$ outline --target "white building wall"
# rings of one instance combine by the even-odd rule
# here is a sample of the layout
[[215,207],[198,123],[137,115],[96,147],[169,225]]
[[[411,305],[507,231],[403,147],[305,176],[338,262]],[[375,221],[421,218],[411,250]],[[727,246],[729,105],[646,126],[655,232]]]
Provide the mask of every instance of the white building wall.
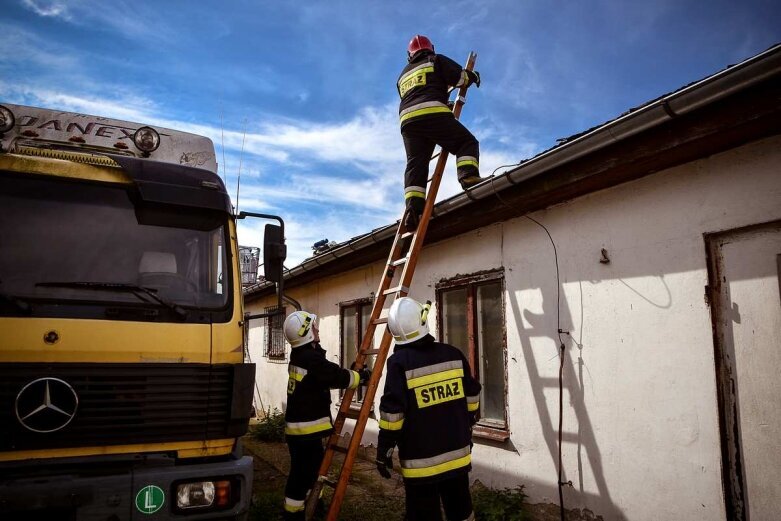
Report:
[[[721,478],[721,460],[711,319],[704,292],[708,281],[703,234],[781,218],[781,138],[774,137],[561,204],[531,216],[547,227],[557,247],[560,277],[557,285],[553,248],[544,230],[523,216],[426,247],[420,259],[411,296],[435,301],[434,285],[441,279],[501,267],[505,269],[509,441],[475,443],[472,477],[499,488],[524,484],[532,501],[557,502],[558,345],[557,287],[560,291],[560,324],[566,349],[564,365],[564,481],[572,480],[573,487],[565,489],[565,505],[588,508],[605,519],[677,519],[724,520]],[[376,290],[383,261],[291,291],[292,296],[321,317],[321,337],[330,359],[337,362],[339,349],[339,302],[364,297]],[[250,342],[264,404],[282,408],[286,383],[285,367],[262,361],[255,327]],[[376,441],[377,422],[370,420],[364,442]],[[607,249],[610,264],[599,263],[601,248]]]

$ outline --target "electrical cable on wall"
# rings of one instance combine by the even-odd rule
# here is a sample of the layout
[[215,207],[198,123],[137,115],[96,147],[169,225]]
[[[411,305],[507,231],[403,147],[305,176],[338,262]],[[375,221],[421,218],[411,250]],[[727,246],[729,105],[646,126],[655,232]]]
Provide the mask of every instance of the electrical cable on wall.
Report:
[[[565,351],[565,344],[562,338],[562,334],[567,332],[563,331],[561,327],[560,316],[560,299],[561,295],[559,267],[557,249],[554,241],[550,233],[546,227],[538,221],[528,215],[524,215],[525,218],[533,222],[542,228],[548,236],[553,248],[556,271],[556,285],[557,291],[556,312],[557,335],[559,342],[560,357],[559,378],[559,411],[558,434],[558,464],[557,487],[559,496],[560,516],[560,521],[565,521],[565,514],[563,498],[563,485],[571,485],[571,481],[565,482],[562,481],[563,468],[562,461],[563,408],[563,375]],[[501,204],[508,208],[515,210],[515,208],[504,201],[495,189],[494,193]],[[520,163],[509,165],[504,165],[496,168],[491,175],[491,183],[493,183],[495,172],[502,168],[506,168],[519,165]]]
[[556,246],[548,229],[543,225],[532,217],[525,215],[524,217],[538,225],[546,232],[553,247],[556,270],[557,304],[557,312],[556,316],[557,324],[557,336],[559,341],[560,355],[559,380],[559,413],[558,436],[558,470],[557,485],[559,497],[560,513],[560,517],[561,521],[565,520],[563,497],[563,485],[567,484],[571,485],[571,482],[562,482],[562,476],[563,472],[562,459],[563,408],[563,375],[565,351],[565,344],[562,339],[562,332],[560,318],[560,280],[558,259]]

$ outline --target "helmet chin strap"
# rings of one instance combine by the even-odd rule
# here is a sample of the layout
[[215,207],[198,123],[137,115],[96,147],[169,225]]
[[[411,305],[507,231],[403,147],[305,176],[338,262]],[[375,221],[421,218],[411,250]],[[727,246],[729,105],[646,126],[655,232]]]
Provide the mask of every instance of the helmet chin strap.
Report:
[[434,50],[425,49],[421,49],[410,55],[408,52],[408,62],[411,62],[418,57],[421,56],[429,54],[435,54]]

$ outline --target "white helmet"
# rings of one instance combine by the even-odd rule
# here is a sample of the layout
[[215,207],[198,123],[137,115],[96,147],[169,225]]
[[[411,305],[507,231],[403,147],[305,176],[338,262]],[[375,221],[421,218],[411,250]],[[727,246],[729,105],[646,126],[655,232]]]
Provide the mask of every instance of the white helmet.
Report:
[[418,340],[429,333],[428,320],[428,314],[432,303],[429,301],[424,305],[409,297],[402,297],[395,300],[389,311],[388,319],[387,323],[389,330],[393,336],[397,345],[406,344]]
[[313,329],[315,321],[317,320],[317,315],[303,311],[295,311],[286,317],[283,328],[285,337],[293,348],[312,342],[315,338]]

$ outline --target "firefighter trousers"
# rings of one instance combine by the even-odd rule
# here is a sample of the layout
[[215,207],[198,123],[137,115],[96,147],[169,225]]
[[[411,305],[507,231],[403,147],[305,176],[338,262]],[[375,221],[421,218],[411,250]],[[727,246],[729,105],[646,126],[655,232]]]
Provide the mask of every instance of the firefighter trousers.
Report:
[[425,192],[428,177],[429,165],[435,146],[439,144],[445,152],[456,156],[457,172],[459,181],[467,177],[479,176],[479,144],[476,138],[457,120],[451,114],[444,114],[411,121],[404,125],[401,130],[407,158],[407,164],[405,174],[405,188],[414,187],[420,187]]
[[405,480],[406,510],[406,521],[442,521],[441,515],[440,500],[448,521],[474,521],[474,516],[469,484],[468,473],[463,473],[451,478],[435,483],[419,484]]
[[288,445],[291,461],[290,470],[285,489],[284,516],[285,521],[301,521],[305,520],[304,504],[307,494],[316,481],[319,469],[324,453],[322,438],[312,438],[300,440],[288,438]]

